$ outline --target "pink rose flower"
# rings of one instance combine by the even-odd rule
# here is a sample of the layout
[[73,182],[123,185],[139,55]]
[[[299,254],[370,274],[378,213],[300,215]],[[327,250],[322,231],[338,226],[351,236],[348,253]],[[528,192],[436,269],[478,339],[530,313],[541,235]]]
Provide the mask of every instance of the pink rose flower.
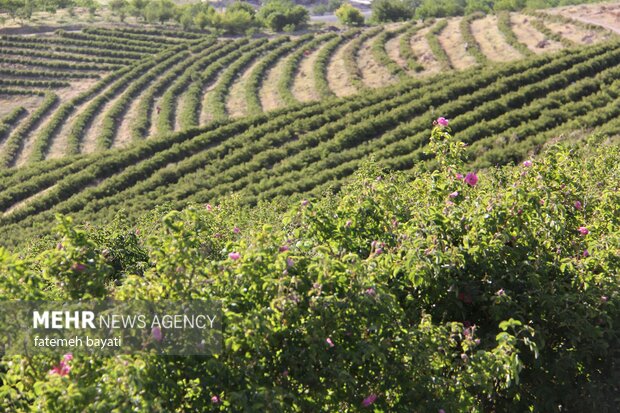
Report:
[[439,117],[437,120],[437,124],[438,124],[443,127],[444,127],[448,126],[449,122],[445,117]]
[[582,209],[582,205],[580,201],[578,200],[576,201],[575,201],[574,205],[575,209],[579,210],[580,212]]
[[220,401],[220,399],[218,395],[213,395],[211,398],[211,402],[214,404],[218,404]]
[[367,407],[371,405],[375,402],[378,397],[376,394],[370,394],[369,396],[365,398],[362,402],[362,406],[365,407]]
[[523,162],[523,166],[526,167],[531,167],[533,165],[532,161],[528,160],[527,160]]
[[582,226],[578,228],[578,230],[580,233],[580,234],[585,236],[585,235],[589,234],[589,230],[586,227]]
[[331,339],[331,338],[327,337],[329,338],[326,338],[326,343],[330,346],[328,347],[333,348],[335,345]]
[[462,174],[458,173],[455,176],[456,179],[459,180],[463,180],[464,176]]
[[476,174],[474,173],[469,173],[465,176],[464,180],[467,184],[473,187],[474,186],[478,183],[478,178]]
[[240,253],[236,252],[232,252],[228,254],[228,255],[230,259],[235,261],[241,258]]
[[458,191],[455,191],[449,194],[450,199],[451,198],[455,198],[459,195]]
[[163,339],[163,335],[162,331],[160,327],[153,327],[151,331],[151,334],[154,340],[158,342],[161,342]]

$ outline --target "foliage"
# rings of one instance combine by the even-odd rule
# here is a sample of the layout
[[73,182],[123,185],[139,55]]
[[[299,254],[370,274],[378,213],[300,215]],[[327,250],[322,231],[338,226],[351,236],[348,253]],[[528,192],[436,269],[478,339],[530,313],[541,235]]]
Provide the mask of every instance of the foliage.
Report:
[[305,26],[309,19],[309,12],[305,7],[296,5],[290,0],[267,0],[258,11],[257,18],[265,27],[277,32],[281,32],[286,28],[296,30]]
[[416,4],[416,0],[374,0],[371,4],[371,12],[372,10],[371,19],[375,22],[393,22],[407,20],[411,19],[414,16]]
[[341,23],[348,26],[362,26],[364,23],[364,17],[359,10],[348,3],[344,3],[343,5],[338,8],[335,12],[335,14],[339,21]]
[[[145,411],[360,411],[364,402],[379,411],[557,411],[565,405],[576,411],[614,411],[619,369],[613,353],[619,344],[620,288],[615,275],[620,271],[620,205],[616,185],[620,176],[620,150],[595,135],[588,144],[551,146],[544,154],[525,163],[476,173],[465,165],[466,146],[454,138],[447,127],[437,126],[432,132],[429,149],[439,165],[435,171],[414,170],[410,175],[385,173],[369,163],[336,195],[288,203],[284,211],[272,203],[248,209],[232,197],[212,206],[195,205],[179,212],[161,208],[143,217],[136,227],[121,220],[103,227],[80,228],[66,218],[59,218],[59,241],[44,241],[19,256],[0,250],[0,296],[6,299],[64,299],[93,296],[120,299],[183,299],[207,297],[222,301],[225,320],[224,353],[214,357],[174,358],[142,354],[95,359],[75,353],[68,376],[47,374],[57,360],[44,357],[2,357],[2,404],[14,410],[73,411],[121,411],[138,408]],[[227,258],[230,251],[239,252],[239,260]],[[462,180],[458,174],[478,177]]]

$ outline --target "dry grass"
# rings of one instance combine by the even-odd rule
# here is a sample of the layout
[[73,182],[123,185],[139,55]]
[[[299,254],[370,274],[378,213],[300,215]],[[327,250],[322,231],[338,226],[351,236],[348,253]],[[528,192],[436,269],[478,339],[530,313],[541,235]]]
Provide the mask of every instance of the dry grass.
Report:
[[288,55],[283,58],[279,59],[275,65],[269,69],[264,78],[259,91],[259,97],[263,111],[270,111],[282,106],[283,102],[278,90],[279,83],[284,71],[286,63],[288,59]]
[[245,90],[248,78],[252,72],[260,62],[260,59],[256,59],[242,74],[233,84],[226,102],[226,107],[229,117],[240,117],[246,115],[247,111],[246,92]]
[[529,49],[538,54],[549,52],[556,51],[562,48],[561,43],[546,38],[545,35],[531,26],[530,21],[533,17],[511,12],[510,21],[511,19],[512,28],[518,40],[526,45]]
[[316,90],[316,87],[314,79],[314,66],[319,54],[324,46],[324,45],[314,50],[307,56],[302,59],[293,83],[292,90],[293,95],[300,101],[303,102],[314,101],[320,99],[320,97]]
[[376,61],[372,53],[371,47],[373,42],[376,40],[376,35],[363,43],[359,51],[357,58],[357,62],[361,72],[363,81],[365,85],[371,88],[375,88],[387,86],[395,81],[395,79],[383,65]]
[[503,34],[499,30],[497,24],[497,17],[493,14],[480,19],[473,20],[471,27],[472,33],[480,46],[481,51],[489,60],[503,62],[517,59],[522,57],[521,53],[515,49],[505,41]]
[[424,28],[416,33],[411,40],[411,47],[417,58],[417,61],[425,68],[420,74],[424,75],[439,72],[441,69],[441,65],[436,59],[429,46],[425,36],[431,28]]
[[572,24],[567,24],[556,22],[546,21],[545,24],[550,30],[578,44],[591,44],[611,38],[610,34],[604,34],[598,31],[585,29]]
[[327,74],[327,78],[330,89],[339,97],[352,95],[357,93],[357,89],[350,84],[348,74],[346,70],[343,58],[344,53],[352,40],[341,44],[333,55],[328,65]]
[[567,17],[573,18],[582,21],[586,23],[599,25],[617,33],[620,33],[620,4],[616,3],[606,3],[604,4],[593,4],[563,7],[549,11],[549,12],[561,14]]
[[464,69],[476,64],[475,58],[468,53],[460,31],[460,18],[453,18],[448,20],[448,24],[444,30],[440,34],[438,38],[440,43],[446,52],[454,69]]

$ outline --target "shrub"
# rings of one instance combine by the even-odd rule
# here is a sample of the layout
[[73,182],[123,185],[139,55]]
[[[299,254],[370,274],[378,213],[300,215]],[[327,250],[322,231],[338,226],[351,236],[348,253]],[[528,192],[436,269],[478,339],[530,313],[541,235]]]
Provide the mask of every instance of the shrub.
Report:
[[374,0],[371,5],[372,14],[371,17],[374,22],[393,22],[407,20],[413,17],[415,12],[414,3],[409,0]]
[[274,31],[279,32],[283,31],[286,27],[289,31],[298,29],[306,25],[309,19],[309,12],[304,6],[295,5],[291,0],[268,0],[259,10],[257,14],[258,20],[266,27]]
[[336,16],[342,24],[349,26],[360,26],[364,24],[364,18],[359,10],[348,3],[345,3],[339,8],[334,12]]

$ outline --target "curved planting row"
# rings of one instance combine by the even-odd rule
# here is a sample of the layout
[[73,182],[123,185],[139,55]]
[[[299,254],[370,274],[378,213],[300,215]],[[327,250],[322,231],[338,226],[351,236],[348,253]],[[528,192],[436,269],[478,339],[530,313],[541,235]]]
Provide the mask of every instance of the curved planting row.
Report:
[[399,53],[401,57],[405,62],[406,68],[415,72],[420,72],[424,70],[424,67],[417,61],[417,57],[413,51],[411,44],[412,39],[419,30],[427,26],[430,22],[426,22],[421,25],[413,25],[407,29],[401,37],[399,41]]
[[0,40],[0,47],[6,49],[14,49],[43,50],[55,52],[60,52],[64,54],[83,55],[106,58],[129,59],[134,60],[143,58],[146,53],[132,52],[134,51],[119,50],[119,46],[115,50],[99,48],[94,48],[83,45],[75,46],[58,45],[58,44],[51,45],[46,43],[31,42],[27,40],[18,41],[6,40]]
[[484,54],[481,49],[479,44],[473,35],[471,29],[471,24],[473,20],[479,19],[484,17],[485,15],[481,13],[474,13],[463,17],[460,22],[460,29],[463,39],[466,43],[466,48],[469,54],[473,56],[478,64],[484,64],[488,63],[488,58]]
[[369,39],[377,35],[384,30],[381,26],[365,31],[360,34],[347,45],[344,55],[344,63],[350,83],[359,90],[363,90],[367,88],[363,81],[361,70],[357,62],[357,56],[364,42]]
[[43,51],[39,51],[26,48],[0,48],[0,54],[5,55],[11,55],[32,57],[63,61],[104,64],[121,65],[128,65],[134,62],[135,59],[102,57],[94,57],[81,55],[77,54],[59,53]]
[[283,72],[278,84],[278,90],[280,97],[284,103],[290,105],[299,103],[292,91],[293,84],[297,73],[299,69],[299,62],[312,51],[318,48],[322,44],[337,37],[334,33],[328,33],[316,37],[312,40],[301,47],[287,58]]
[[439,41],[438,37],[448,24],[447,20],[443,19],[437,22],[429,31],[426,35],[426,39],[428,43],[430,48],[434,55],[436,59],[441,65],[443,70],[448,70],[452,69],[452,65],[448,56],[446,52]]
[[[247,202],[293,191],[303,192],[343,178],[367,155],[373,154],[401,168],[424,158],[422,150],[426,140],[421,134],[435,114],[427,108],[432,107],[454,118],[453,124],[472,143],[486,137],[475,128],[507,113],[511,115],[493,123],[493,133],[500,134],[518,125],[519,120],[549,110],[575,98],[570,115],[592,108],[598,108],[590,96],[606,86],[618,73],[606,72],[620,63],[620,50],[616,43],[573,52],[566,52],[551,59],[544,57],[509,65],[493,72],[480,70],[442,76],[424,83],[408,84],[409,93],[401,85],[389,89],[373,104],[367,100],[380,94],[363,94],[351,99],[333,100],[307,106],[305,117],[284,112],[275,112],[269,116],[230,122],[188,140],[182,145],[172,145],[143,161],[127,164],[125,170],[93,187],[79,191],[90,182],[101,179],[107,171],[120,169],[97,164],[96,157],[89,170],[79,171],[84,178],[66,177],[61,189],[54,189],[3,218],[6,225],[23,220],[35,224],[52,212],[41,213],[39,218],[28,218],[51,207],[55,211],[76,211],[109,205],[134,205],[139,210],[169,198],[180,203],[180,193],[195,201],[211,200],[230,190],[246,189]],[[536,133],[554,128],[568,116],[560,117],[556,120],[537,123]],[[142,196],[134,188],[150,180],[153,190]],[[174,169],[165,168],[172,163],[183,170],[184,175],[175,177]],[[260,129],[247,129],[252,121],[258,122]],[[349,122],[342,114],[358,119]],[[220,171],[215,182],[213,171]],[[554,91],[563,91],[551,96]]]
[[99,78],[99,75],[95,73],[89,73],[70,71],[61,71],[39,70],[14,69],[10,68],[0,67],[0,75],[16,77],[36,78],[39,79],[43,78],[62,79],[76,79],[95,78]]
[[263,54],[278,47],[283,44],[290,42],[289,37],[280,37],[262,45],[254,50],[244,53],[237,59],[222,73],[216,86],[208,94],[206,100],[206,110],[210,113],[212,120],[220,120],[226,118],[227,114],[226,107],[226,101],[231,85],[250,64],[256,59]]
[[95,71],[110,71],[117,70],[123,67],[122,65],[97,64],[93,63],[78,63],[70,61],[60,61],[40,60],[16,57],[10,57],[0,56],[0,63],[4,63],[13,65],[30,66],[48,68],[51,70],[65,69],[72,70]]
[[27,113],[27,110],[22,106],[16,108],[11,112],[2,118],[0,120],[0,143],[2,142],[8,133],[16,124],[23,115]]
[[70,37],[68,36],[78,34],[73,32],[67,32],[60,30],[55,32],[55,36],[47,36],[29,37],[13,35],[11,36],[2,36],[1,39],[10,41],[14,43],[23,43],[45,45],[50,45],[54,48],[56,45],[65,46],[71,46],[84,47],[92,49],[113,50],[118,51],[121,46],[123,51],[145,54],[151,53],[159,49],[157,46],[136,46],[125,42],[98,40],[90,40]]
[[314,65],[314,81],[317,92],[322,98],[335,96],[334,92],[330,89],[327,77],[327,72],[329,63],[335,52],[343,43],[359,33],[359,30],[354,29],[344,34],[342,34],[327,43],[320,51]]
[[180,115],[180,125],[182,130],[198,127],[200,120],[200,115],[202,111],[202,103],[203,91],[207,85],[214,82],[218,73],[222,72],[228,66],[245,54],[265,44],[268,40],[264,38],[247,42],[244,38],[228,45],[215,56],[213,61],[206,69],[199,73],[189,86],[183,98],[183,109]]
[[412,33],[411,30],[415,26],[413,22],[402,26],[395,30],[381,32],[372,43],[371,48],[372,54],[375,60],[386,68],[391,75],[402,79],[408,76],[405,70],[395,61],[388,55],[386,48],[386,44],[389,40],[401,35],[406,36],[405,33]]
[[266,77],[267,71],[274,66],[281,58],[304,44],[309,42],[314,38],[314,34],[308,34],[298,38],[293,41],[286,42],[271,52],[263,58],[259,62],[250,74],[246,84],[245,94],[247,107],[247,114],[255,114],[261,112],[263,109],[259,95],[259,91],[263,81]]
[[51,88],[61,88],[70,86],[70,83],[64,81],[54,80],[33,80],[1,78],[0,81],[0,87],[5,86],[12,86],[29,87],[46,89]]
[[568,47],[572,47],[576,46],[576,43],[558,33],[554,32],[550,29],[544,24],[543,20],[534,18],[530,21],[532,26],[542,33],[548,38],[555,41],[560,42],[563,46]]
[[22,149],[27,136],[45,117],[55,106],[58,102],[58,96],[55,94],[50,92],[45,97],[40,106],[9,136],[2,149],[2,153],[0,155],[0,167],[6,167],[11,166],[16,159],[19,152]]
[[520,42],[512,29],[512,24],[510,18],[510,13],[506,11],[499,11],[497,17],[498,15],[498,29],[503,35],[507,43],[517,50],[525,56],[532,56],[534,53],[524,44]]

